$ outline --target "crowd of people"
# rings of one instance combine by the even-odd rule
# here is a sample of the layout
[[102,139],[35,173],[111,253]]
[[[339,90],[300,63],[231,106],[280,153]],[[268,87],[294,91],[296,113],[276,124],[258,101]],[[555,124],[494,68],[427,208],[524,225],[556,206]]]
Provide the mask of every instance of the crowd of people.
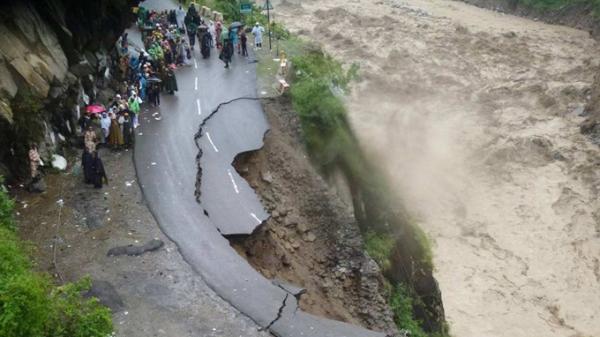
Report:
[[[174,94],[178,89],[175,70],[179,67],[191,64],[196,40],[200,43],[200,52],[204,58],[210,57],[210,50],[216,47],[219,51],[219,57],[228,69],[236,50],[242,56],[248,57],[246,29],[239,23],[227,27],[220,21],[205,21],[192,3],[186,13],[180,6],[177,10],[165,11],[148,10],[142,7],[138,9],[138,25],[142,33],[143,49],[130,47],[127,32],[117,40],[112,72],[120,83],[113,98],[106,105],[98,104],[91,104],[87,107],[99,107],[86,111],[79,122],[83,135],[83,144],[82,165],[85,182],[99,188],[108,181],[104,167],[97,150],[98,146],[104,146],[116,150],[133,147],[135,139],[134,131],[139,125],[140,105],[145,102],[156,107],[160,106],[160,98],[162,93]],[[257,49],[262,47],[262,36],[264,29],[257,23],[252,29]]]

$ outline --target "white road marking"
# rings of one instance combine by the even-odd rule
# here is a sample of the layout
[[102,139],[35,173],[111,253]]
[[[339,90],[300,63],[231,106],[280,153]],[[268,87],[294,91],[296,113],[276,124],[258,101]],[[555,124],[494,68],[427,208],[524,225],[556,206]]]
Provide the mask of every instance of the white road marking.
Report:
[[239,194],[239,190],[237,184],[236,184],[230,169],[228,169],[228,174],[233,185],[234,189],[237,194]]
[[211,138],[209,133],[207,132],[206,134],[208,139],[212,146],[215,151],[216,152],[218,153],[219,151],[213,142]]
[[195,87],[194,85],[195,90],[198,90],[198,77],[195,77]]
[[201,115],[202,113],[200,101],[200,99],[197,99],[197,107],[198,115]]
[[259,224],[263,222],[253,213],[250,213],[250,214]]
[[194,57],[194,66],[196,70],[198,67],[196,59]]

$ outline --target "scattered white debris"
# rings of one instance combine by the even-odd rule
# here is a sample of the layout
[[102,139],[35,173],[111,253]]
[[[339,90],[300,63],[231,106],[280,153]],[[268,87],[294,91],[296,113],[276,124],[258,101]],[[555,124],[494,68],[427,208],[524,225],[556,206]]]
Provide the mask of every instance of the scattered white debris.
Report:
[[139,132],[138,135],[141,136],[144,134],[141,132]]
[[155,120],[160,121],[162,118],[163,117],[155,117]]
[[64,204],[64,203],[63,199],[60,199],[55,202],[60,206],[58,207],[62,207]]
[[152,167],[153,166],[157,165],[157,163],[155,162],[151,162]]

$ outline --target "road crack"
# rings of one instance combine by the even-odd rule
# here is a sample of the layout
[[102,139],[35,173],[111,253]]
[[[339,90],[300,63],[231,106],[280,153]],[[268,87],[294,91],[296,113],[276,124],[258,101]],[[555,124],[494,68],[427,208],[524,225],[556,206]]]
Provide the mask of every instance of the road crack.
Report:
[[198,169],[195,187],[195,195],[196,199],[200,204],[201,192],[201,188],[202,168],[200,162],[203,152],[199,142],[203,135],[203,128],[208,121],[215,115],[220,111],[221,107],[237,101],[244,100],[260,100],[263,98],[256,97],[242,96],[218,104],[216,108],[212,110],[210,114],[203,119],[200,125],[198,130],[194,136],[194,140],[196,145],[198,149],[198,154],[196,158]]
[[258,330],[263,331],[265,331],[270,330],[271,326],[277,322],[282,317],[283,311],[285,308],[287,304],[287,300],[290,295],[289,293],[286,293],[286,295],[283,300],[282,304],[279,309],[277,315],[274,320],[273,320],[265,327]]

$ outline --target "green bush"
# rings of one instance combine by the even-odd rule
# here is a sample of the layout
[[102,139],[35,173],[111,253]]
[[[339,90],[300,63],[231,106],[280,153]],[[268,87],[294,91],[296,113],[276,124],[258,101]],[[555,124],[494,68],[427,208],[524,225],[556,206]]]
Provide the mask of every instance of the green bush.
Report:
[[9,196],[3,184],[4,180],[0,175],[0,228],[15,229],[15,223],[13,218],[13,214],[14,202]]
[[369,231],[364,235],[365,249],[371,258],[373,258],[384,271],[391,268],[391,263],[389,258],[394,247],[396,242],[392,236],[386,234],[378,233],[374,231]]
[[414,318],[413,307],[413,298],[405,286],[401,284],[397,284],[391,289],[388,301],[394,316],[394,321],[398,327],[398,328],[410,331],[410,336],[415,337],[427,337],[428,335],[423,330],[419,321]]
[[8,337],[46,336],[50,314],[50,309],[52,304],[48,296],[50,282],[46,279],[30,272],[25,272],[21,274],[5,275],[0,281],[0,335]]
[[113,328],[109,309],[100,305],[97,299],[84,299],[81,294],[91,286],[91,280],[87,278],[75,283],[68,283],[62,286],[56,287],[48,275],[32,271],[32,262],[27,254],[27,246],[19,240],[14,230],[14,220],[12,216],[14,203],[10,198],[3,186],[0,190],[0,337],[108,337],[112,332]]
[[51,318],[51,325],[53,330],[50,336],[55,337],[106,337],[112,330],[111,314],[109,309],[100,305],[97,299],[93,298],[89,299],[83,299],[80,294],[91,287],[91,281],[89,276],[77,282],[54,288],[50,294],[53,305],[53,314]]

